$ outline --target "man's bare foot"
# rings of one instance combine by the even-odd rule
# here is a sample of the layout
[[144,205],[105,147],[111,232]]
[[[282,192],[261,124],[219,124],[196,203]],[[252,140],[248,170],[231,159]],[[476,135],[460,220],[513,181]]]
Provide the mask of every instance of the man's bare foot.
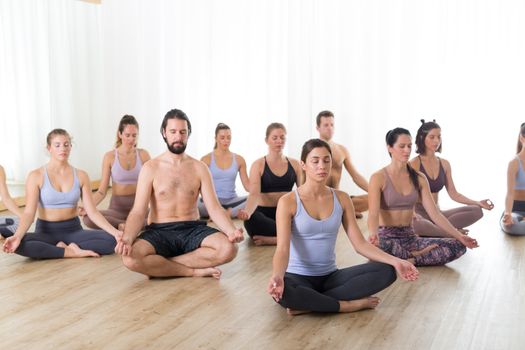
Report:
[[361,299],[346,301],[339,301],[340,305],[340,310],[338,311],[344,313],[349,312],[353,312],[365,309],[372,309],[376,307],[380,303],[380,299],[372,296],[373,297],[369,297]]
[[358,219],[363,218],[363,214],[359,212],[355,212],[355,217]]
[[217,279],[220,279],[222,272],[219,268],[213,267],[209,267],[211,268],[197,268],[193,270],[193,276],[196,277],[213,277]]
[[268,236],[254,235],[252,238],[253,241],[256,246],[271,245],[276,245],[277,243],[277,239],[276,237]]
[[309,313],[312,311],[306,310],[296,310],[288,308],[286,308],[287,313],[292,316],[293,316],[304,314]]
[[[81,249],[78,245],[74,243],[71,243],[65,247],[64,256],[64,258],[70,258],[91,257],[100,257],[100,255],[95,252],[91,250],[87,250]],[[56,245],[59,246],[57,245],[64,242],[60,242]]]
[[464,228],[460,228],[462,229],[458,229],[459,232],[464,235],[468,235],[469,234],[469,230]]
[[412,251],[410,252],[414,257],[419,256],[426,254],[432,250],[440,246],[437,244],[432,244],[419,251]]
[[65,248],[68,246],[63,242],[61,241],[57,243],[56,246],[61,248]]

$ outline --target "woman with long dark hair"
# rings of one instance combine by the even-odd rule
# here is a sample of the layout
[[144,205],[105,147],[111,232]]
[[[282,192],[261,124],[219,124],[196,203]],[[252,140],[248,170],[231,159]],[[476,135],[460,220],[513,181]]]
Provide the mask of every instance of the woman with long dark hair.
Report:
[[[368,226],[370,234],[369,240],[386,252],[403,259],[409,260],[417,266],[434,265],[442,265],[461,257],[466,251],[466,247],[473,248],[478,246],[476,240],[459,232],[441,213],[438,209],[431,194],[428,182],[425,176],[412,168],[408,162],[412,146],[412,140],[408,130],[401,128],[396,128],[387,132],[386,139],[387,149],[391,158],[390,164],[373,174],[370,181],[369,192],[369,207]],[[432,220],[447,233],[450,238],[422,238],[416,235],[411,224],[415,206],[419,198]]]

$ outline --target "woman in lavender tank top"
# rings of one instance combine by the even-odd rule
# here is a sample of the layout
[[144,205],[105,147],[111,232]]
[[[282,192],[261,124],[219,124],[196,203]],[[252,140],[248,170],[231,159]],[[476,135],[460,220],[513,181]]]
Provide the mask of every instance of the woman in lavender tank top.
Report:
[[[273,273],[266,291],[292,315],[308,312],[351,312],[369,308],[375,308],[380,300],[373,295],[387,287],[395,281],[397,272],[404,280],[416,280],[419,273],[412,263],[387,254],[366,241],[357,225],[354,208],[349,195],[342,191],[331,189],[326,185],[332,163],[330,146],[324,141],[319,139],[311,139],[304,144],[301,157],[301,166],[306,176],[305,183],[295,191],[284,195],[279,199],[277,210],[277,245],[273,260]],[[373,261],[339,270],[335,264],[335,243],[341,223],[356,252]]]
[[[214,150],[200,159],[209,167],[217,196],[223,208],[227,210],[232,218],[236,218],[239,211],[245,207],[247,196],[238,196],[236,192],[235,185],[237,174],[239,175],[243,186],[247,193],[249,190],[249,181],[246,163],[243,157],[230,151],[231,137],[231,130],[229,126],[223,123],[219,123],[216,127],[215,132],[215,141]],[[199,213],[201,217],[209,217],[208,212],[201,198],[198,203]]]
[[[466,252],[466,247],[473,248],[478,246],[476,240],[459,232],[441,213],[438,209],[431,194],[428,182],[423,174],[413,169],[408,162],[412,146],[412,140],[408,130],[401,128],[396,128],[387,132],[386,139],[387,149],[391,159],[390,164],[373,174],[370,181],[369,192],[369,203],[368,226],[370,234],[369,240],[386,252],[400,258],[409,260],[417,266],[442,265],[457,259]],[[414,208],[418,198],[433,221],[448,234],[449,238],[423,238],[416,235],[411,225],[414,212]]]
[[[101,180],[97,190],[93,195],[93,199],[96,205],[100,204],[107,194],[111,178],[112,195],[108,209],[100,211],[105,218],[110,222],[112,226],[123,230],[126,219],[133,206],[139,172],[143,164],[151,158],[146,150],[137,148],[137,143],[139,132],[139,124],[133,116],[129,115],[124,115],[121,119],[118,127],[116,141],[114,149],[106,153],[103,159]],[[91,228],[99,228],[88,216],[85,216],[85,212],[81,209],[80,213],[83,217],[84,224]]]
[[[436,152],[441,152],[442,148],[441,133],[441,127],[434,121],[425,122],[421,120],[422,124],[418,130],[416,138],[416,151],[419,155],[411,160],[410,163],[414,169],[419,171],[425,175],[429,183],[431,192],[435,202],[438,206],[438,195],[442,188],[445,187],[450,198],[457,202],[466,206],[440,211],[454,227],[465,233],[469,232],[466,228],[479,220],[483,215],[482,209],[492,210],[494,206],[489,199],[477,201],[471,199],[458,192],[452,178],[450,163],[446,159],[436,157]],[[447,237],[446,231],[441,228],[432,221],[422,204],[419,201],[416,205],[415,214],[413,220],[413,225],[415,233],[421,236],[442,237]]]

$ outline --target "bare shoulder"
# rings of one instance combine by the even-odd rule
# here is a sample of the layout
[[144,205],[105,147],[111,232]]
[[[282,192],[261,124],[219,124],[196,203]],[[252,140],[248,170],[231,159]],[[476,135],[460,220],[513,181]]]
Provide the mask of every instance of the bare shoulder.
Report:
[[509,161],[508,166],[509,170],[517,170],[519,166],[519,161],[515,156],[513,159]]
[[284,195],[279,199],[278,204],[278,209],[281,211],[285,211],[291,213],[295,213],[296,211],[296,191],[292,191]]
[[340,203],[344,206],[352,201],[349,195],[345,192],[341,190],[334,189],[335,194]]
[[379,181],[384,181],[385,177],[385,172],[384,168],[382,168],[378,170],[371,175],[371,182],[372,180]]
[[412,158],[409,162],[413,169],[414,168],[415,170],[419,170],[421,162],[419,157],[417,156],[413,158]]
[[288,157],[288,159],[293,167],[297,169],[298,168],[300,168],[300,164],[298,160]]
[[442,165],[447,172],[451,169],[451,166],[449,161],[443,158],[439,158]]
[[151,157],[148,151],[144,149],[140,149],[140,148],[138,149],[139,155],[140,159],[141,157],[142,162],[145,162],[151,159]]
[[260,171],[262,171],[264,164],[264,157],[260,157],[262,158],[259,158],[252,163],[251,167],[252,171],[254,169]]
[[103,162],[112,164],[115,158],[115,150],[110,150],[104,154]]
[[245,160],[241,155],[237,154],[235,154],[237,164],[246,164]]
[[207,154],[202,157],[201,157],[200,161],[204,162],[205,164],[209,166],[211,163],[211,153],[209,153]]

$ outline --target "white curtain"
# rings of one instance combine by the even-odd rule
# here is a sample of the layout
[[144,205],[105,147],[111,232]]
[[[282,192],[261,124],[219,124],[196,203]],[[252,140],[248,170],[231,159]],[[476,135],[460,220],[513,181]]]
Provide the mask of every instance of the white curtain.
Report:
[[0,0],[0,148],[2,152],[0,162],[6,169],[8,177],[22,183],[29,171],[43,164],[47,160],[46,135],[53,128],[64,128],[72,135],[74,144],[71,161],[76,166],[93,170],[99,167],[102,148],[96,140],[99,136],[112,137],[114,133],[108,134],[105,126],[102,59],[100,48],[100,38],[99,7],[78,1],[66,0]]
[[[75,153],[93,177],[98,176],[102,152],[112,146],[116,123],[123,114],[134,114],[141,124],[141,145],[155,155],[165,149],[159,133],[160,122],[167,110],[177,107],[187,112],[195,128],[187,151],[198,158],[211,150],[216,122],[229,123],[233,132],[233,150],[245,156],[249,163],[265,153],[264,128],[272,121],[282,121],[288,128],[288,155],[298,157],[304,140],[316,136],[314,118],[320,110],[329,109],[336,114],[336,140],[349,148],[355,165],[366,177],[389,161],[384,146],[384,136],[388,129],[403,125],[415,134],[421,118],[437,120],[443,127],[443,156],[451,161],[458,188],[473,197],[505,192],[505,165],[513,155],[519,125],[524,120],[525,66],[524,24],[525,6],[524,1],[468,0],[360,1],[332,0],[206,0],[165,1],[159,0],[105,0],[98,6],[66,1],[16,1],[1,2],[2,50],[12,46],[0,69],[9,71],[10,84],[0,78],[3,124],[32,116],[33,123],[24,129],[19,121],[16,132],[2,131],[7,137],[1,149],[13,149],[13,154],[1,158],[19,175],[40,161],[44,133],[57,121],[72,130],[77,142]],[[19,57],[23,51],[45,52],[26,61]],[[354,193],[357,189],[345,176],[342,187]],[[39,22],[23,26],[36,16],[42,17]],[[58,62],[58,50],[67,52]]]

